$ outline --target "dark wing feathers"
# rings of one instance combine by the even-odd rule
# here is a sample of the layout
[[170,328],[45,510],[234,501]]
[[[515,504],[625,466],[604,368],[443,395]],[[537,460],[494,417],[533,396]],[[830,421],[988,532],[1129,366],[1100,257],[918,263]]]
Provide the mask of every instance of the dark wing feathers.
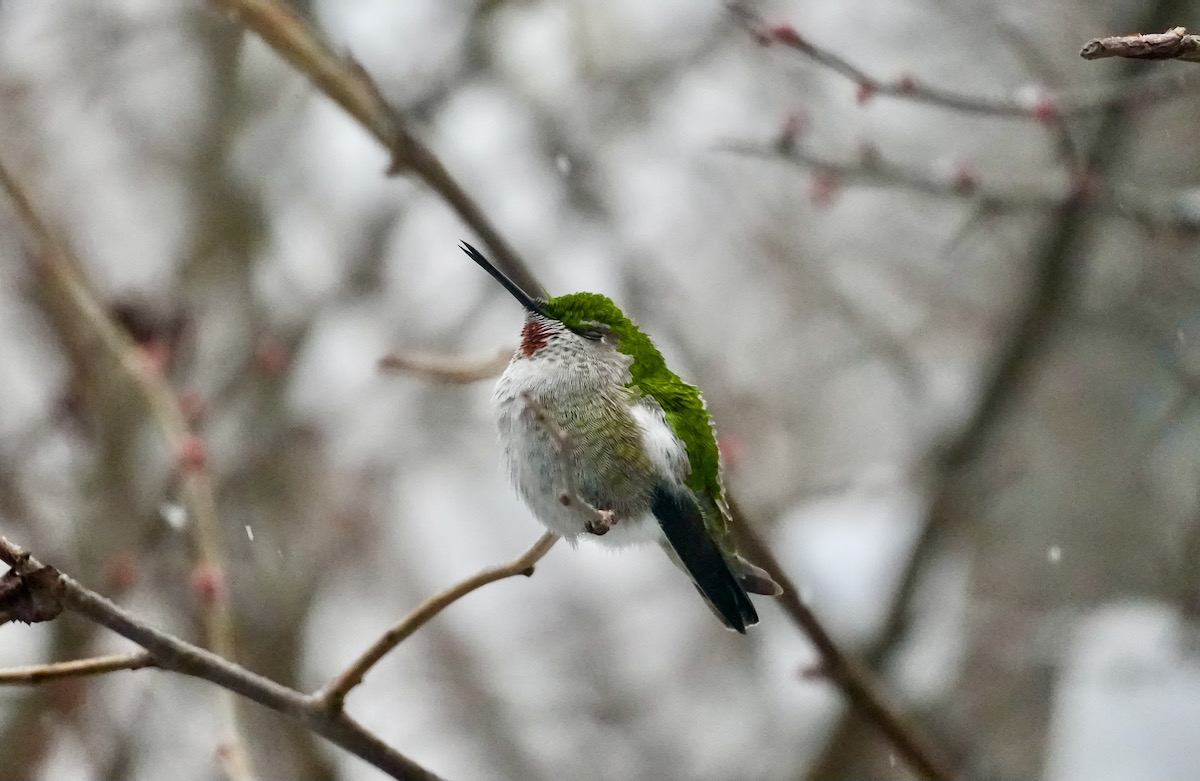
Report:
[[691,493],[683,486],[659,482],[652,491],[651,510],[658,520],[667,541],[692,579],[696,587],[728,627],[744,634],[747,626],[758,623],[758,616],[747,594],[705,528],[700,508]]

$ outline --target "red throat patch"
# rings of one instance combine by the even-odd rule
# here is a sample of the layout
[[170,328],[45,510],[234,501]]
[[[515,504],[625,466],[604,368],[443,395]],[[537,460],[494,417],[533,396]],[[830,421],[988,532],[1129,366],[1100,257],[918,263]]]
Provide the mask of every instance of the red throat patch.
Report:
[[546,346],[548,339],[548,331],[541,323],[535,320],[530,320],[525,325],[521,334],[522,340],[520,346],[520,350],[525,357],[530,357],[538,350]]

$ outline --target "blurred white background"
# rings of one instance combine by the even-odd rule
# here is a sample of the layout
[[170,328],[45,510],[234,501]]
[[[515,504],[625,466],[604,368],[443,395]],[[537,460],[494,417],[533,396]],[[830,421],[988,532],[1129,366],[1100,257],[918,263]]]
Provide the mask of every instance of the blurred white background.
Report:
[[[895,693],[970,778],[1200,779],[1197,647],[1200,305],[1195,224],[1183,205],[1200,177],[1200,92],[1181,88],[1130,107],[1082,231],[1021,365],[981,428],[971,425],[1041,285],[1058,203],[1081,181],[1056,132],[1086,148],[1097,112],[1070,114],[1062,124],[965,112],[877,95],[780,45],[761,46],[719,2],[332,0],[294,3],[340,50],[357,59],[555,294],[584,289],[608,294],[653,336],[675,370],[702,389],[720,430],[730,486],[811,604],[846,646],[873,659]],[[483,567],[513,559],[542,533],[501,473],[486,381],[464,387],[376,369],[391,349],[482,356],[517,343],[520,307],[456,248],[472,235],[446,205],[415,179],[385,176],[389,159],[374,140],[255,38],[201,1],[0,0],[0,155],[78,256],[99,294],[144,343],[167,351],[172,384],[205,406],[198,428],[211,449],[244,665],[304,691],[319,688],[424,597]],[[530,578],[496,583],[457,603],[376,667],[347,703],[351,714],[415,760],[450,779],[909,778],[884,739],[855,720],[829,682],[802,675],[817,655],[779,609],[760,599],[761,625],[744,638],[725,631],[658,550],[608,551],[558,545]],[[165,520],[180,500],[171,465],[137,399],[68,348],[7,205],[0,210],[0,532],[166,629],[196,639],[187,536]],[[1139,3],[848,0],[764,4],[756,9],[888,83],[900,77],[1000,101],[1105,88],[1123,69],[1077,57],[1085,40],[1138,27]],[[219,733],[213,687],[150,670],[0,692],[0,779],[215,778]],[[245,708],[249,744],[264,777],[374,779],[379,772],[253,705]],[[103,631],[66,618],[49,624],[0,626],[0,666],[75,658],[126,647]],[[790,121],[796,149],[858,168],[857,177],[795,165],[774,146]],[[926,189],[869,163],[877,156],[934,184]],[[1172,24],[1197,23],[1198,5],[1179,3]],[[1167,61],[1137,72],[1187,71],[1200,65]],[[942,457],[972,437],[965,461]]]

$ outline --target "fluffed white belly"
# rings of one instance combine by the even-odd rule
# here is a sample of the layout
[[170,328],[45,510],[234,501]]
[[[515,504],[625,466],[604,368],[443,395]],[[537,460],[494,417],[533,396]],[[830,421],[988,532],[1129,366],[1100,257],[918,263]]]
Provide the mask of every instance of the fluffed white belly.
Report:
[[[605,510],[602,487],[580,485],[564,452],[572,444],[559,442],[553,430],[528,410],[527,398],[546,399],[545,406],[564,403],[562,387],[547,387],[544,367],[535,366],[535,361],[517,359],[511,364],[497,385],[494,397],[496,417],[505,465],[519,494],[536,517],[545,527],[573,544],[581,537],[612,547],[662,542],[664,538],[657,519],[647,510],[624,516],[618,515],[615,522],[603,536],[589,533],[586,526],[596,518],[596,510]],[[678,476],[686,476],[686,452],[663,418],[661,411],[635,405],[631,411],[645,453],[657,473]],[[592,508],[588,506],[581,499],[595,502]]]

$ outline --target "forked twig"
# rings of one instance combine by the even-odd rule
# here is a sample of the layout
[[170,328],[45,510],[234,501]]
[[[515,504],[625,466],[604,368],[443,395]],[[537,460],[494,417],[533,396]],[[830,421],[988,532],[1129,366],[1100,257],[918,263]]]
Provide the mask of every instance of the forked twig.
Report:
[[468,594],[490,583],[516,576],[532,576],[535,565],[560,538],[548,531],[529,550],[508,564],[486,569],[467,579],[429,598],[381,637],[356,661],[315,697],[321,706],[332,711],[340,711],[344,706],[345,698],[363,679],[370,669],[392,650],[446,608]]
[[28,583],[30,600],[34,602],[55,601],[61,609],[68,610],[120,634],[145,649],[152,658],[154,667],[206,680],[233,694],[239,694],[303,725],[397,779],[416,781],[442,781],[439,777],[392,748],[341,711],[329,710],[322,701],[274,682],[212,652],[156,629],[114,603],[53,568],[43,564],[9,540],[0,535],[0,560],[12,568],[9,574]]

